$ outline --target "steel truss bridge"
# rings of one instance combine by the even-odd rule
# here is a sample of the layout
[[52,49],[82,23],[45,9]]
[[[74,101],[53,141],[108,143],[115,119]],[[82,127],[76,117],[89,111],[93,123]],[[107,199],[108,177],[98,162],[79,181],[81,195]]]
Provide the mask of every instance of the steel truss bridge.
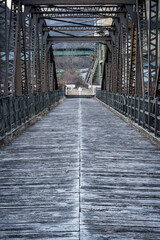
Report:
[[[114,92],[127,93],[140,95],[159,96],[159,77],[158,54],[158,23],[158,0],[148,0],[148,7],[145,0],[105,0],[101,1],[91,0],[86,2],[77,0],[71,1],[60,1],[52,0],[48,1],[28,0],[12,0],[11,11],[7,11],[7,5],[6,0],[0,0],[0,39],[0,96],[5,97],[9,95],[13,95],[30,94],[34,92],[42,92],[57,89],[57,82],[55,64],[52,45],[56,42],[70,42],[74,41],[81,42],[99,42],[106,45],[106,56],[103,74],[102,89]],[[108,26],[102,25],[95,25],[95,21],[91,24],[73,21],[80,18],[85,19],[91,18],[95,20],[100,19],[112,18],[112,24]],[[47,20],[60,21],[64,23],[60,25],[52,24],[47,25]],[[79,33],[83,30],[91,33],[87,35],[74,35],[71,31]],[[53,37],[51,32],[57,32],[63,35],[59,37]],[[99,33],[99,36],[95,36],[95,32]],[[147,6],[149,10],[149,14],[147,14]]]
[[[117,239],[124,240],[144,239],[160,240],[160,151],[156,145],[160,146],[160,74],[158,46],[160,42],[158,12],[160,1],[154,0],[12,0],[11,9],[7,9],[7,0],[0,0],[0,220],[0,239],[28,240],[33,239],[41,240],[52,239],[79,240]],[[105,51],[101,89],[96,89],[96,98],[89,99],[83,95],[73,99],[65,99],[64,94],[64,88],[58,88],[54,51],[56,42],[60,44],[68,42],[92,42],[103,44]],[[99,60],[94,59],[88,79],[94,75]],[[148,138],[157,145],[152,144]]]

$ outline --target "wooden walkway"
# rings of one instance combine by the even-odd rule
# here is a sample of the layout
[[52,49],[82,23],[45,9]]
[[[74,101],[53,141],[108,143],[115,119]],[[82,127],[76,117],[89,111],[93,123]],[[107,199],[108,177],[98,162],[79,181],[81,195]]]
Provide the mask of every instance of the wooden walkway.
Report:
[[67,99],[41,120],[29,128],[9,145],[0,151],[0,240],[29,240],[33,239],[44,240],[56,239],[73,240],[101,240],[105,239],[132,240],[160,240],[160,151],[136,131],[104,107],[94,99]]

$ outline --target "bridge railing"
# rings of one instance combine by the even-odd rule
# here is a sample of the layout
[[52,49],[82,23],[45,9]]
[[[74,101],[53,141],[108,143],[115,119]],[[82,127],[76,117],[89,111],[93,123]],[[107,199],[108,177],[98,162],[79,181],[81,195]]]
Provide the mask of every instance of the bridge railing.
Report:
[[160,99],[156,98],[154,99],[151,97],[142,97],[134,95],[123,94],[104,91],[98,90],[96,92],[96,97],[100,100],[105,103],[119,112],[132,120],[137,123],[141,126],[145,128],[150,132],[154,132],[156,136],[160,136]]
[[24,95],[16,97],[12,96],[0,99],[0,140],[1,140],[5,137],[8,132],[11,132],[15,130],[21,126],[29,120],[35,115],[36,115],[57,102],[62,98],[64,97],[64,91],[56,90],[58,91],[48,92],[44,92],[38,93],[31,95]]

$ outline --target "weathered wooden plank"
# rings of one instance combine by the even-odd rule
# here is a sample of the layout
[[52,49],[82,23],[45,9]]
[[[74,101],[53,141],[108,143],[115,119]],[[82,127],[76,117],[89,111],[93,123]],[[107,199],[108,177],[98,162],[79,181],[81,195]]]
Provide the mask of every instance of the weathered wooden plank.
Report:
[[160,152],[154,145],[144,138],[136,131],[93,99],[68,99],[33,126],[29,128],[10,144],[0,151],[0,239],[12,239],[29,240],[33,238],[39,240],[58,239],[73,240],[119,239],[127,240],[140,239],[159,240],[160,230]]
[[[82,150],[81,173],[82,177],[81,186],[81,215],[80,238],[83,239],[143,239],[159,239],[160,232],[159,231],[160,223],[159,219],[160,209],[159,205],[160,201],[160,153],[158,149],[144,138],[134,129],[122,121],[112,113],[95,103],[96,107],[92,108],[92,103],[84,100],[82,108]],[[88,121],[91,114],[92,120]],[[97,119],[101,121],[99,125]]]
[[39,239],[79,239],[79,153],[78,124],[78,111],[76,108],[77,104],[69,111],[69,107],[67,103],[60,105],[40,121],[33,126],[29,128],[24,132],[8,146],[3,149],[0,153],[0,215],[1,219],[0,224],[0,239]]

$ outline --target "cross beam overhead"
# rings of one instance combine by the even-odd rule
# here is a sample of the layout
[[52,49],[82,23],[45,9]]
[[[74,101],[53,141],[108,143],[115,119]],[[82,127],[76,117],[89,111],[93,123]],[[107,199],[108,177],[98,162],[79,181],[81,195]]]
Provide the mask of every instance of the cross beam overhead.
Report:
[[92,36],[89,36],[85,37],[48,37],[48,39],[47,40],[54,43],[55,42],[65,42],[63,41],[68,42],[102,42],[104,43],[108,41],[111,41],[111,37],[98,37]]
[[115,28],[111,26],[46,26],[48,27],[44,27],[43,30],[44,31],[53,31],[57,30],[62,31],[97,31],[104,30],[102,31],[110,30],[114,30]]
[[22,4],[25,5],[57,5],[97,5],[114,4],[127,4],[131,5],[136,4],[136,0],[86,0],[88,1],[84,0],[44,0],[22,0]]

